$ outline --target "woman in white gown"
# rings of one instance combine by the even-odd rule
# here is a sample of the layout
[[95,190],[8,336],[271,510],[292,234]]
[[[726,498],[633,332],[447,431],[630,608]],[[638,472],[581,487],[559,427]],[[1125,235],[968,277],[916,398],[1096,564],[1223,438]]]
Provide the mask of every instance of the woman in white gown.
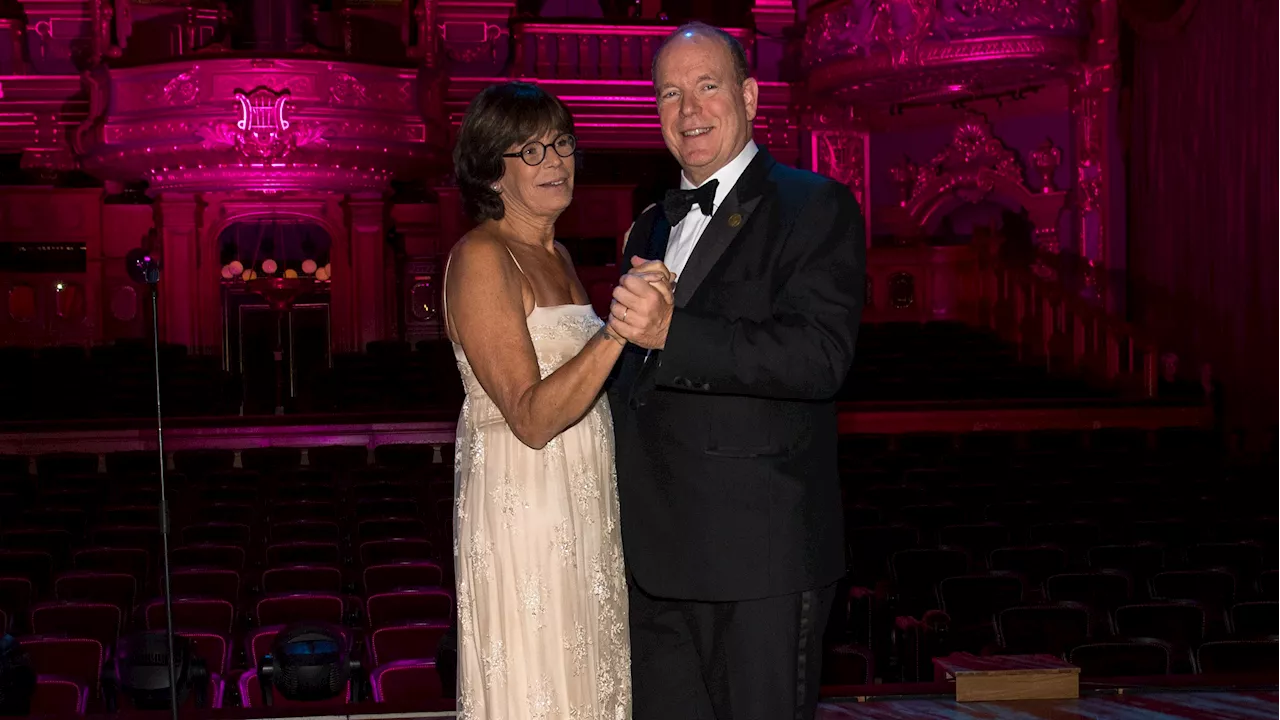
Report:
[[[478,223],[453,249],[445,272],[445,317],[467,395],[458,425],[455,479],[455,563],[457,580],[459,717],[477,720],[623,720],[630,717],[630,659],[626,586],[619,529],[611,418],[602,386],[625,344],[594,313],[565,248],[554,241],[554,222],[572,200],[576,147],[571,116],[559,100],[532,85],[514,82],[490,87],[473,100],[462,125],[454,155],[459,186],[468,210]],[[669,299],[670,279],[657,263],[649,275]]]

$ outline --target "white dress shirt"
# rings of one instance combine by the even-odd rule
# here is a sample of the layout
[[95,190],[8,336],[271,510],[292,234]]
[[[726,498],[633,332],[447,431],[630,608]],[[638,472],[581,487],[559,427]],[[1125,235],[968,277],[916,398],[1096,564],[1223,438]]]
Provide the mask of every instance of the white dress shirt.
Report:
[[[668,269],[677,274],[677,281],[700,238],[711,220],[711,216],[721,205],[758,151],[756,143],[752,140],[744,148],[740,154],[705,181],[718,180],[711,214],[705,214],[696,202],[686,217],[671,229],[665,254],[664,262]],[[681,179],[681,189],[690,190],[698,187],[689,182],[686,176],[682,172]]]

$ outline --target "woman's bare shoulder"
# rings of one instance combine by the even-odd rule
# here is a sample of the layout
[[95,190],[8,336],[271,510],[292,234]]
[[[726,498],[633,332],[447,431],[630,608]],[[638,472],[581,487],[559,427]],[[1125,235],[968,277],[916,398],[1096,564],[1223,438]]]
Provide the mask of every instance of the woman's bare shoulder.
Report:
[[450,251],[449,260],[452,267],[462,274],[479,274],[496,279],[501,278],[505,273],[505,268],[513,262],[505,244],[499,236],[483,228],[476,228],[465,234]]

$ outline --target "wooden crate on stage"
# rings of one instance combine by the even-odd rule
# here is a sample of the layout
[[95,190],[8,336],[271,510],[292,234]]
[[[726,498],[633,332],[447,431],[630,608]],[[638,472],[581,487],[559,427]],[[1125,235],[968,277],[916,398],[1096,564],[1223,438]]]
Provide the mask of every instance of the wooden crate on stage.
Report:
[[955,682],[957,702],[968,702],[1043,699],[1069,699],[1079,697],[1079,669],[1054,656],[1044,655],[978,656],[967,653],[957,653],[946,657],[934,659],[935,681]]

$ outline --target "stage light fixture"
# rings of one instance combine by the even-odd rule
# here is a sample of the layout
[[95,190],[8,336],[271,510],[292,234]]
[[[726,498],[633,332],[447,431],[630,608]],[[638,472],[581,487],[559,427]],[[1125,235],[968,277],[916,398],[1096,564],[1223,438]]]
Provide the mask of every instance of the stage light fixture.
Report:
[[170,708],[175,695],[179,707],[194,691],[196,707],[206,707],[209,676],[203,660],[193,656],[189,640],[182,636],[175,636],[173,646],[174,686],[177,693],[171,693],[169,666],[169,639],[165,631],[150,631],[121,638],[117,643],[114,658],[104,675],[104,691],[109,711],[114,711],[117,705],[117,694],[123,692],[136,710],[161,710]]
[[273,689],[279,691],[284,698],[293,701],[310,702],[327,700],[337,697],[346,690],[352,674],[361,668],[360,662],[352,658],[350,644],[340,629],[326,624],[304,623],[286,627],[276,637],[272,646],[272,652],[261,659],[258,670],[263,705],[270,708],[273,704]]

